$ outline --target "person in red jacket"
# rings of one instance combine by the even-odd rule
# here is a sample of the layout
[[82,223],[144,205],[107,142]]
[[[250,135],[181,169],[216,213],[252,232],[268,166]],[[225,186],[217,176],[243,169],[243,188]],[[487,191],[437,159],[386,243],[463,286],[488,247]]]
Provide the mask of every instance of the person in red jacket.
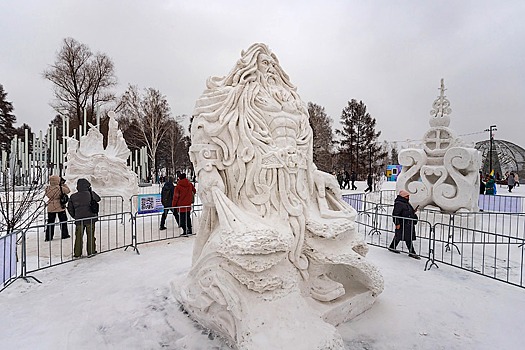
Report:
[[178,219],[179,225],[183,230],[182,236],[187,236],[192,234],[191,213],[191,208],[196,190],[192,183],[187,179],[185,173],[179,173],[178,178],[177,185],[175,186],[172,204],[172,206],[176,208],[179,214]]

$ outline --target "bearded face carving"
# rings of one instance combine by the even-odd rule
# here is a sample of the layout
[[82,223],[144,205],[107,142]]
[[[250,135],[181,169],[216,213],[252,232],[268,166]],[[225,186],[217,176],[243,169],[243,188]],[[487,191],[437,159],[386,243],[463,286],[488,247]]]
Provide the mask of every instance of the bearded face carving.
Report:
[[[263,44],[255,44],[242,53],[235,67],[227,76],[208,78],[207,88],[196,103],[192,128],[192,143],[190,154],[199,182],[198,191],[204,206],[194,247],[192,271],[181,287],[180,301],[193,318],[224,336],[240,348],[251,348],[258,334],[270,331],[260,324],[261,318],[269,317],[263,324],[279,327],[274,316],[267,311],[290,314],[281,319],[283,327],[289,329],[294,322],[301,320],[296,331],[310,333],[308,329],[319,327],[326,329],[326,333],[311,341],[335,348],[342,347],[342,342],[333,325],[353,317],[350,306],[358,294],[366,306],[356,306],[361,312],[371,305],[384,286],[381,276],[374,267],[365,261],[366,245],[356,234],[354,221],[356,212],[342,200],[337,182],[333,176],[317,170],[312,160],[312,131],[309,125],[307,108],[279,64],[277,57]],[[332,302],[314,310],[307,302],[307,298],[316,302]],[[276,336],[274,348],[285,348],[283,338]],[[263,317],[252,314],[258,307],[266,310]],[[321,320],[320,316],[330,320],[331,325]],[[290,310],[302,310],[299,316]]]

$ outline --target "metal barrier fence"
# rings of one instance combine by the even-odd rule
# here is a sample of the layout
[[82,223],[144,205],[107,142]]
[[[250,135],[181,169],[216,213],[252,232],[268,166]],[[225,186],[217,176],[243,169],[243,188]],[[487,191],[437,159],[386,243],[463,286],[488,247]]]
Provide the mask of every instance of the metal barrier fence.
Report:
[[[136,245],[140,244],[153,242],[180,237],[182,230],[179,226],[177,215],[178,209],[183,207],[165,207],[166,213],[165,230],[161,230],[161,221],[163,212],[158,212],[141,214],[137,211],[134,213],[133,218],[135,229]],[[192,225],[196,218],[200,217],[202,209],[202,204],[201,204],[191,206],[190,216]]]
[[16,243],[16,233],[11,233],[11,234],[0,237],[0,262],[1,266],[0,274],[1,282],[4,287],[0,291],[4,289],[8,285],[13,282],[17,275],[17,266]]
[[124,212],[130,210],[126,210],[124,198],[121,196],[101,196],[100,207],[100,212],[98,213],[119,215]]
[[[423,210],[418,212],[419,219],[415,227],[417,239],[414,245],[418,254],[427,259],[424,270],[429,270],[440,262],[524,288],[525,267],[525,213],[461,213],[450,215],[435,211]],[[45,242],[45,232],[47,225],[34,225],[24,232],[18,232],[0,238],[0,273],[2,277],[2,290],[18,278],[27,279],[32,278],[29,273],[74,260],[74,232],[75,220],[66,222],[71,239],[57,239]],[[146,243],[176,238],[182,233],[172,211],[178,208],[167,208],[166,230],[160,230],[160,224],[163,212],[140,214],[136,210],[117,213],[102,213],[95,225],[96,248],[99,253],[130,247],[139,254],[138,245]],[[351,204],[358,212],[356,229],[358,233],[371,245],[387,248],[394,237],[394,226],[392,218],[392,194],[385,191],[366,194],[355,194],[342,196],[344,200]],[[202,204],[192,206],[191,216],[192,220],[201,216]],[[407,252],[404,243],[397,247],[403,252]],[[60,230],[60,223],[56,222],[54,230]],[[115,198],[116,203],[123,203],[122,199]]]
[[[511,213],[523,213],[525,208],[525,197],[519,196],[497,195],[487,195],[479,194],[478,205],[481,211]],[[345,195],[342,197],[349,196],[364,196],[363,199],[367,197],[367,201],[384,205],[393,205],[394,201],[397,196],[397,192],[394,190],[381,190],[381,191],[365,194],[361,193]]]
[[[415,228],[417,239],[415,243],[416,252],[421,256],[426,258],[425,270],[429,270],[439,262],[517,286],[525,289],[525,213],[509,213],[487,212],[465,213],[448,214],[430,210],[420,210],[418,213],[419,219]],[[361,194],[343,195],[343,199],[358,209],[357,224],[358,232],[369,244],[385,248],[389,246],[394,236],[394,227],[392,215],[393,206],[389,204],[381,204],[381,200],[374,202],[369,201],[372,197]],[[403,243],[401,251],[407,252]]]
[[[32,279],[41,282],[28,274],[47,268],[76,260],[74,256],[75,230],[75,219],[65,222],[56,222],[52,224],[45,224],[33,225],[23,232],[14,233],[0,238],[0,272],[2,276],[0,292],[17,279],[27,280]],[[160,230],[160,222],[163,212],[143,214],[128,212],[120,212],[99,215],[95,225],[95,247],[98,254],[120,249],[132,248],[135,252],[139,254],[138,245],[179,237],[182,232],[173,214],[178,208],[165,208],[169,211],[166,220],[167,230]],[[64,223],[67,227],[70,238],[66,239],[60,239],[60,235],[56,235],[55,240],[45,241],[47,227],[54,226],[54,231],[59,231]],[[200,215],[202,208],[202,204],[191,206],[190,217],[192,221]],[[86,252],[86,239],[84,239],[83,252]]]

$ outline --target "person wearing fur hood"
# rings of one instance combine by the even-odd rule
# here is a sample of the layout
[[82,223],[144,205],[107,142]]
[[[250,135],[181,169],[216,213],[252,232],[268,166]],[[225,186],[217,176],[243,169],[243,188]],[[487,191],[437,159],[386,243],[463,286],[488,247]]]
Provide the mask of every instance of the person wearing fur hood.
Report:
[[68,232],[66,207],[61,204],[60,200],[61,194],[68,194],[71,192],[69,187],[65,184],[65,180],[57,175],[51,175],[49,178],[49,184],[45,190],[45,196],[49,198],[47,205],[47,224],[45,237],[45,241],[49,241],[53,239],[54,233],[55,221],[58,214],[59,223],[61,223],[61,238],[64,239],[71,238]]
[[96,220],[98,222],[98,212],[93,212],[91,201],[100,202],[101,200],[100,196],[92,190],[90,182],[84,178],[77,179],[77,192],[72,195],[69,201],[67,209],[69,213],[75,220],[75,232],[74,253],[74,257],[77,258],[81,257],[83,249],[83,233],[86,232],[87,240],[87,246],[86,246],[88,257],[97,254],[96,246],[95,229]]

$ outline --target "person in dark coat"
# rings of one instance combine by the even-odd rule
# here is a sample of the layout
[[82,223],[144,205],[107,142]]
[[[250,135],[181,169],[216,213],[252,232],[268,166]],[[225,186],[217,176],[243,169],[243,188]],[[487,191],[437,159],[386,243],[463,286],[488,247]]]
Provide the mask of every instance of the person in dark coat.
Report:
[[57,215],[60,223],[61,223],[61,238],[64,239],[70,238],[68,231],[67,220],[68,220],[65,207],[60,202],[60,198],[62,194],[68,194],[71,192],[69,187],[66,185],[64,180],[59,175],[51,175],[49,178],[49,184],[45,190],[45,194],[49,199],[47,206],[47,224],[45,237],[45,241],[49,241],[53,239],[55,222]]
[[349,189],[350,187],[350,175],[348,171],[346,170],[344,171],[344,175],[343,188],[345,189]]
[[388,249],[393,252],[400,253],[396,248],[399,242],[404,241],[409,251],[409,256],[416,259],[420,259],[419,255],[415,252],[412,241],[416,240],[415,227],[417,223],[418,217],[415,213],[415,211],[409,201],[409,194],[407,191],[401,190],[394,202],[394,206],[392,214],[395,227],[395,235]]
[[485,187],[486,187],[483,176],[480,170],[480,189],[479,194],[480,194],[484,195],[485,193]]
[[514,189],[515,183],[514,173],[511,172],[508,176],[507,178],[508,192],[512,192],[513,187]]
[[196,191],[193,185],[186,177],[185,173],[180,173],[178,177],[178,181],[174,191],[172,206],[176,208],[179,216],[179,226],[182,228],[183,232],[181,236],[187,236],[192,234],[191,212],[191,208]]
[[337,179],[340,189],[343,189],[344,173],[340,170],[337,174]]
[[163,186],[161,192],[161,200],[164,210],[161,219],[160,226],[160,230],[166,230],[165,224],[168,213],[171,211],[175,217],[175,218],[178,223],[178,216],[176,211],[172,208],[172,203],[174,192],[174,180],[173,176],[169,176]]
[[94,213],[91,209],[91,199],[99,203],[101,199],[100,196],[91,189],[91,183],[86,179],[82,178],[77,181],[77,192],[71,196],[67,208],[70,215],[76,220],[75,227],[74,257],[77,258],[82,255],[83,247],[83,232],[86,231],[87,239],[87,251],[88,257],[97,253],[96,249],[95,228],[95,224],[98,219],[98,213]]
[[480,194],[485,194],[485,187],[486,189],[485,183],[482,178],[481,180],[480,178]]
[[485,187],[485,194],[488,195],[495,195],[496,193],[496,185],[495,183],[494,176],[490,176],[488,181],[486,182]]
[[368,186],[365,190],[364,192],[366,193],[367,192],[372,192],[373,179],[371,174],[368,174],[367,180],[367,184]]
[[352,171],[351,176],[351,190],[357,190],[357,185],[356,187],[355,182],[357,179],[357,175],[355,171]]

